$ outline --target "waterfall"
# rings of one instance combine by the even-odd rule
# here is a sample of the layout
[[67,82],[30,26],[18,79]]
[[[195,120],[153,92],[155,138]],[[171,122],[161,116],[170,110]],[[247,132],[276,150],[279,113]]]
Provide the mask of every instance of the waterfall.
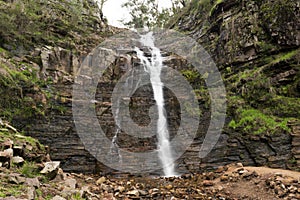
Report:
[[174,165],[174,161],[170,144],[169,138],[169,134],[166,116],[165,115],[164,101],[163,90],[163,84],[160,77],[163,66],[163,58],[160,51],[154,44],[154,38],[152,32],[148,32],[147,34],[141,35],[140,42],[146,47],[148,47],[151,53],[151,57],[150,62],[148,59],[140,49],[136,47],[135,50],[139,59],[140,59],[143,65],[145,70],[150,76],[150,81],[152,86],[158,112],[157,130],[158,144],[158,155],[162,165],[165,176],[176,176]]

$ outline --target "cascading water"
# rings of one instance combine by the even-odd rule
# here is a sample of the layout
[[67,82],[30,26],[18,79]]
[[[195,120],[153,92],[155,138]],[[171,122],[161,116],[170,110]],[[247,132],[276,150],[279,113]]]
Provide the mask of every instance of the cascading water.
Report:
[[163,89],[163,84],[160,77],[163,66],[163,58],[160,51],[154,44],[154,39],[153,34],[154,33],[150,32],[146,34],[141,36],[140,42],[146,47],[148,47],[151,52],[151,62],[148,59],[140,49],[136,47],[135,50],[139,59],[140,59],[143,65],[145,70],[149,73],[150,77],[150,81],[152,86],[158,112],[157,130],[158,144],[158,155],[162,164],[165,177],[166,176],[176,176],[174,165],[173,161],[172,152],[169,139],[169,133],[167,125],[167,120],[165,114],[164,102]]

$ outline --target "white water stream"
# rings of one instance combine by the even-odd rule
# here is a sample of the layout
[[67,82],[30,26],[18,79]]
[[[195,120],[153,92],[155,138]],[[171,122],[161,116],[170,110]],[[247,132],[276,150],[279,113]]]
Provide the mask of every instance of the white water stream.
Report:
[[163,67],[163,58],[160,51],[154,44],[154,39],[153,34],[154,33],[150,32],[146,34],[141,36],[140,42],[146,47],[148,47],[151,53],[151,61],[145,56],[143,51],[136,47],[135,50],[139,59],[140,59],[144,67],[145,71],[149,73],[150,77],[150,81],[152,86],[158,112],[157,130],[158,144],[158,155],[162,164],[163,170],[165,176],[176,176],[176,172],[175,172],[172,154],[172,150],[170,145],[168,128],[167,121],[165,114],[164,102],[163,89],[163,84],[161,80],[161,71]]

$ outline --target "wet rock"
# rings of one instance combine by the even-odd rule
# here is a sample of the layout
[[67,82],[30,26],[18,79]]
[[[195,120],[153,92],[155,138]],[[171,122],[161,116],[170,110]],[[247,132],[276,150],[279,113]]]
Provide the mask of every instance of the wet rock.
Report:
[[51,162],[47,162],[46,161],[45,166],[40,173],[45,175],[50,179],[54,179],[56,176],[58,172],[60,163],[59,161],[55,161]]

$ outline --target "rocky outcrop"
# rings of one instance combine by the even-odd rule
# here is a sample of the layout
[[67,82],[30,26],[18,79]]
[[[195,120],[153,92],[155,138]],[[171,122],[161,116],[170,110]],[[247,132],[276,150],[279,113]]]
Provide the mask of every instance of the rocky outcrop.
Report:
[[299,168],[300,166],[300,123],[298,122],[293,122],[292,124],[291,122],[292,130],[292,154],[294,158],[294,162],[295,162],[297,168]]
[[245,1],[225,0],[223,1],[192,1],[190,5],[175,17],[170,23],[170,27],[184,32],[195,39],[207,50],[214,60],[222,74],[227,90],[228,108],[227,125],[218,143],[210,154],[201,161],[200,167],[215,166],[232,161],[237,161],[252,165],[265,165],[284,168],[289,167],[295,167],[295,162],[292,151],[296,146],[292,145],[292,141],[296,144],[297,137],[293,136],[292,127],[286,123],[296,117],[299,121],[299,79],[300,75],[299,66],[299,40],[300,36],[298,32],[299,20],[299,2],[282,0],[275,3],[269,0],[257,1]]
[[[235,0],[221,1],[195,1],[191,5],[176,16],[170,26],[188,34],[196,40],[210,53],[222,75],[227,91],[228,114],[225,127],[218,143],[207,157],[199,159],[199,151],[210,121],[210,102],[203,78],[182,58],[170,52],[163,53],[166,58],[165,64],[181,72],[197,91],[201,118],[195,141],[177,161],[177,169],[182,172],[186,171],[197,172],[233,162],[241,162],[247,165],[264,165],[277,168],[295,168],[295,160],[298,156],[297,147],[297,133],[292,134],[293,127],[287,123],[294,118],[299,118],[300,71],[299,66],[299,35],[298,31],[299,19],[299,2],[282,0],[273,7],[274,2],[270,0],[254,1]],[[38,40],[24,46],[25,52],[14,48],[11,34],[0,33],[4,41],[1,45],[0,60],[5,67],[0,68],[1,93],[6,94],[0,101],[4,117],[11,118],[15,125],[49,146],[52,159],[61,161],[61,166],[65,171],[80,172],[97,172],[108,173],[112,171],[94,158],[85,148],[77,133],[72,114],[72,92],[74,81],[74,76],[87,53],[115,30],[96,17],[97,12],[89,16],[90,1],[83,1],[83,9],[80,15],[84,16],[81,22],[73,26],[75,22],[60,18],[60,10],[54,19],[48,16],[50,12],[46,10],[42,12],[50,24],[48,29],[41,32],[48,36],[44,41],[34,34],[29,36]],[[107,70],[103,79],[98,83],[96,101],[94,105],[98,120],[109,139],[112,140],[117,130],[116,123],[113,117],[111,99],[116,82],[131,68],[139,69],[141,67],[133,51],[126,54],[118,53],[113,63]],[[141,126],[150,124],[153,101],[151,86],[147,85],[139,88],[130,100],[131,118]],[[121,131],[116,142],[121,148],[134,152],[152,150],[156,148],[156,138],[137,139]],[[178,103],[172,91],[164,88],[171,138],[175,135],[180,123],[178,119]],[[8,9],[12,8],[8,2],[0,5]],[[78,16],[66,11],[74,20]],[[19,42],[25,39],[14,35]],[[134,190],[127,195],[137,195]],[[56,6],[49,1],[53,10]]]

